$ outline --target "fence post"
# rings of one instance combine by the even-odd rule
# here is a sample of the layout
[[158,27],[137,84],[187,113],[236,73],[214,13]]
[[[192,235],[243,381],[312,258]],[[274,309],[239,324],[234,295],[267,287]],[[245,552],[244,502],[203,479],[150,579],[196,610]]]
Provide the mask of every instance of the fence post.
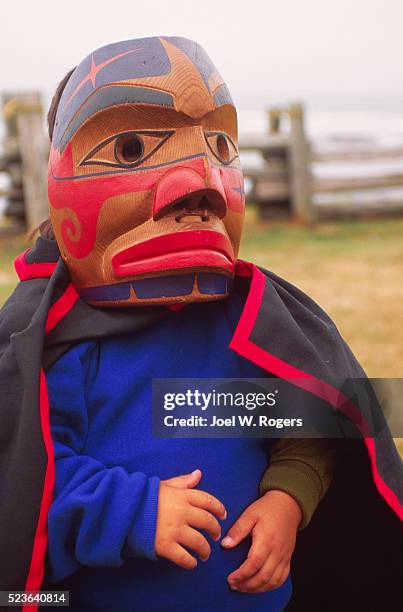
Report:
[[48,146],[43,124],[43,111],[40,94],[36,92],[19,94],[9,101],[4,108],[4,113],[7,118],[15,117],[17,128],[19,150],[22,162],[22,178],[27,230],[32,229],[42,221],[48,214],[47,179],[47,168]]
[[23,192],[22,181],[22,167],[18,141],[17,128],[15,117],[4,117],[4,109],[10,100],[15,97],[15,94],[9,93],[1,95],[2,115],[4,118],[4,133],[2,141],[1,171],[8,175],[8,179],[6,189],[2,194],[5,198],[6,207],[3,212],[4,216],[12,219],[14,225],[20,228],[25,226],[25,216]]
[[304,123],[304,109],[302,104],[294,104],[289,106],[290,130],[290,146],[289,150],[291,199],[291,207],[293,215],[299,220],[307,224],[313,224],[316,219],[315,211],[313,206],[312,189],[312,179],[310,171],[310,159],[311,155],[310,146],[305,134]]
[[270,108],[267,112],[269,124],[269,133],[271,134],[280,132],[281,117],[281,113],[282,113],[281,109],[272,107],[274,108]]

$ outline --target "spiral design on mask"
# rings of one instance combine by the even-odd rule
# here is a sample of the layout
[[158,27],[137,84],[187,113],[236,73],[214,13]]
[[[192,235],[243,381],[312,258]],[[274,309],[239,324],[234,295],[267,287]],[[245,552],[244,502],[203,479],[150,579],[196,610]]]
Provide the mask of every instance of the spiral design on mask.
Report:
[[64,213],[64,217],[61,223],[61,232],[63,240],[68,247],[68,243],[75,243],[79,241],[81,237],[81,225],[78,217],[75,212],[70,209],[65,209]]

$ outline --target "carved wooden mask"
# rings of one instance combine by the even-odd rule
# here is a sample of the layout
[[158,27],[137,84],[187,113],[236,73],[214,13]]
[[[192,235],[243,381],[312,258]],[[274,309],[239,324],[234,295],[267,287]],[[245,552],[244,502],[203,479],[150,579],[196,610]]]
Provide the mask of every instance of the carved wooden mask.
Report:
[[225,297],[229,294],[239,247],[244,211],[243,177],[237,149],[237,116],[228,89],[209,58],[197,43],[181,38],[154,37],[121,42],[102,47],[83,59],[70,78],[59,103],[49,162],[49,197],[51,217],[59,247],[75,286],[84,300],[98,306],[128,306],[214,300]]

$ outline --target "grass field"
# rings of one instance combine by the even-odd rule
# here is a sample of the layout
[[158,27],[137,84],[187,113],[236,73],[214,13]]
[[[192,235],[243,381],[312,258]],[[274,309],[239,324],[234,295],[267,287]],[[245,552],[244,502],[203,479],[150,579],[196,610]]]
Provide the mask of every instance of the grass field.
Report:
[[[313,230],[290,224],[261,222],[257,220],[253,208],[247,214],[241,256],[270,269],[307,292],[330,314],[368,373],[371,377],[403,377],[403,219],[365,221],[324,224]],[[12,263],[15,256],[26,247],[23,237],[13,238],[2,237],[0,241],[0,304],[6,299],[17,282]]]
[[17,281],[17,277],[13,265],[13,260],[22,250],[26,249],[28,245],[25,241],[23,236],[17,237],[0,236],[0,305],[4,302],[13,289]]

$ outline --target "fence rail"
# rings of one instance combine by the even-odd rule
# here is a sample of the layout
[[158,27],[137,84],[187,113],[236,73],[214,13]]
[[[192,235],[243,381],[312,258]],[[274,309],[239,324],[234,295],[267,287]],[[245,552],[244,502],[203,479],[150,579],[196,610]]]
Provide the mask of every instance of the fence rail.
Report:
[[403,148],[398,147],[394,148],[373,148],[363,149],[336,151],[323,151],[317,152],[313,151],[311,158],[311,162],[335,162],[340,161],[344,162],[353,161],[377,161],[393,159],[403,159]]
[[[303,109],[301,105],[295,105],[289,108],[268,110],[269,133],[243,137],[240,142],[240,150],[244,153],[254,152],[260,154],[261,162],[259,167],[244,165],[244,175],[249,178],[252,186],[248,197],[249,201],[257,204],[261,215],[265,217],[285,213],[311,224],[315,219],[351,215],[355,216],[372,214],[403,214],[403,192],[387,196],[382,191],[403,187],[403,147],[386,148],[376,147],[372,145],[358,147],[353,143],[349,149],[329,151],[314,151],[305,135]],[[398,158],[402,160],[401,172],[379,171],[362,176],[357,170],[355,177],[352,163],[394,161],[395,165]],[[326,167],[342,161],[346,170],[345,175],[335,176],[328,172]],[[288,119],[289,131],[282,131],[282,118]],[[316,171],[320,166],[320,176]],[[303,202],[303,206],[298,206],[298,202]]]
[[403,174],[386,174],[383,176],[376,176],[339,178],[317,179],[314,182],[314,192],[331,193],[335,193],[343,191],[351,192],[352,191],[361,191],[369,189],[377,189],[403,186]]

